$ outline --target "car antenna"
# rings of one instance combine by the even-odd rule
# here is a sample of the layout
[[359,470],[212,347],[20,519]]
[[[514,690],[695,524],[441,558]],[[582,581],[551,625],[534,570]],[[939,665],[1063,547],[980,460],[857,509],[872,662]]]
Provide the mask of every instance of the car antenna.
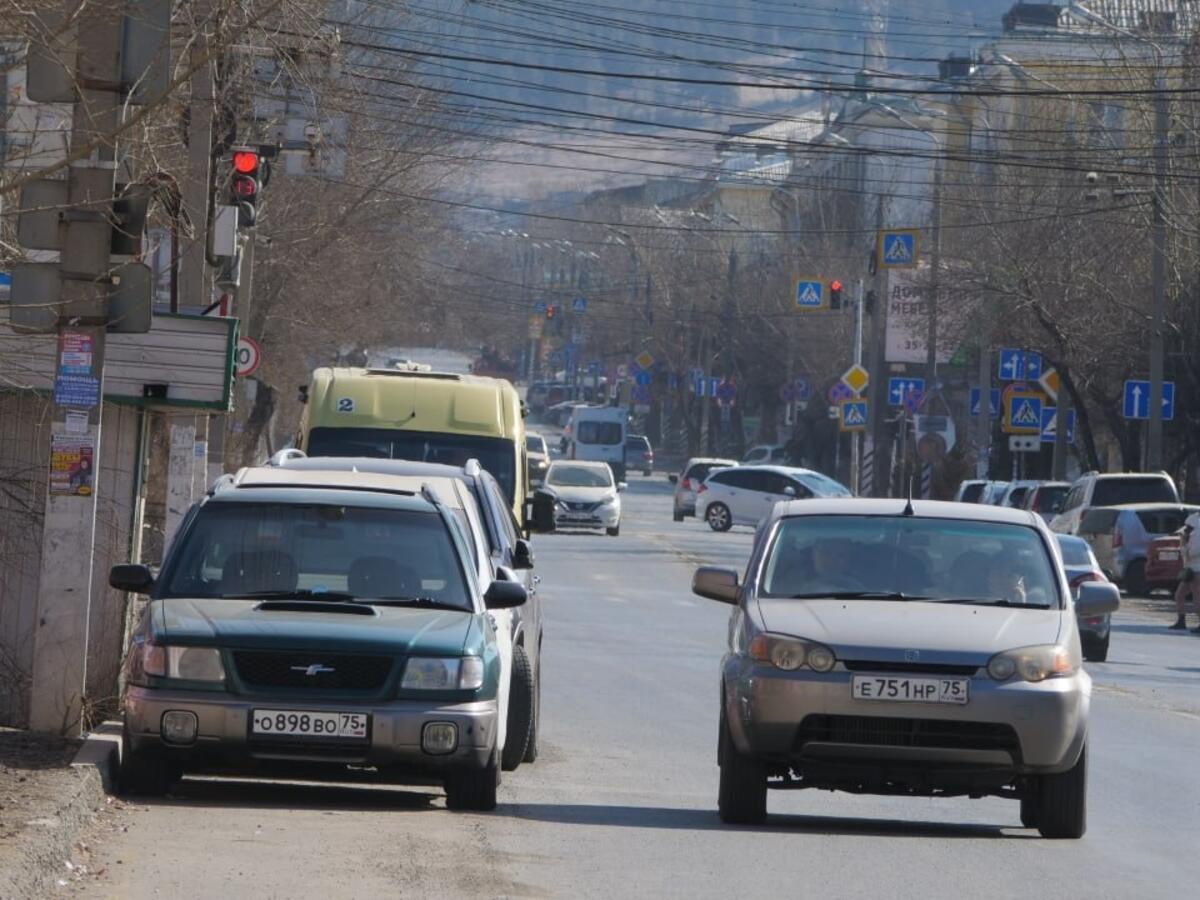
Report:
[[901,514],[906,517],[911,517],[915,515],[915,511],[913,507],[912,497],[913,487],[913,482],[914,478],[910,476],[908,483],[908,488],[906,505]]

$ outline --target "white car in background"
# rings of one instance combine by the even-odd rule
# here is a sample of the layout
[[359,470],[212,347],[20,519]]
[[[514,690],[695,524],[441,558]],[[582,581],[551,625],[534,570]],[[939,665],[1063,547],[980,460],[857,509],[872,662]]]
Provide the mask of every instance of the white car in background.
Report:
[[621,505],[619,494],[626,486],[624,482],[617,482],[609,465],[602,462],[570,460],[556,460],[550,464],[543,487],[555,496],[555,522],[557,528],[604,528],[608,536],[618,536],[620,527]]
[[844,485],[818,472],[802,468],[765,465],[761,466],[741,466],[713,471],[699,489],[696,504],[696,515],[708,523],[714,531],[726,531],[734,525],[755,526],[771,513],[776,503],[796,499],[850,497],[852,493]]

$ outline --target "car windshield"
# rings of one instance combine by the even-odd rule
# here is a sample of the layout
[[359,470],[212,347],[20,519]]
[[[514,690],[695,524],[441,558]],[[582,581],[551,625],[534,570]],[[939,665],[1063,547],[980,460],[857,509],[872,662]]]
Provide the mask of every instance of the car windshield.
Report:
[[436,513],[381,508],[290,503],[210,502],[202,507],[186,531],[161,580],[161,597],[213,598],[266,596],[348,600],[430,600],[470,610],[470,596],[452,539],[444,521]]
[[578,443],[587,444],[612,445],[621,444],[623,440],[622,428],[619,422],[586,420],[578,423],[575,439]]
[[1173,484],[1166,476],[1155,478],[1151,477],[1125,478],[1118,477],[1097,479],[1090,506],[1113,506],[1145,502],[1179,502]]
[[820,473],[814,472],[797,473],[794,477],[811,490],[815,495],[829,497],[852,496],[850,490],[840,483]]
[[1034,504],[1034,511],[1043,512],[1058,512],[1061,508],[1062,504],[1071,487],[1066,485],[1059,486],[1043,486],[1037,489]]
[[1151,535],[1159,535],[1168,534],[1179,530],[1183,525],[1187,517],[1197,509],[1189,507],[1171,507],[1146,510],[1139,510],[1136,514],[1144,529]]
[[531,452],[542,453],[546,452],[545,440],[540,436],[529,435],[526,439],[526,449]]
[[414,432],[383,428],[353,428],[319,427],[309,432],[308,456],[364,457],[407,460],[461,466],[475,458],[501,485],[510,504],[515,490],[515,455],[512,441],[500,438],[430,432]]
[[1090,567],[1092,563],[1089,544],[1082,539],[1066,536],[1058,536],[1058,541],[1064,564],[1068,566],[1083,567]]
[[607,467],[598,467],[567,464],[556,464],[550,468],[546,481],[551,485],[565,487],[611,487],[613,483],[611,472]]
[[966,485],[963,489],[961,497],[961,502],[972,503],[978,502],[983,492],[985,484],[981,482],[977,482]]
[[824,597],[904,599],[1057,608],[1061,603],[1051,557],[1039,533],[1031,527],[1009,523],[896,516],[825,515],[788,517],[779,524],[762,577],[762,597]]

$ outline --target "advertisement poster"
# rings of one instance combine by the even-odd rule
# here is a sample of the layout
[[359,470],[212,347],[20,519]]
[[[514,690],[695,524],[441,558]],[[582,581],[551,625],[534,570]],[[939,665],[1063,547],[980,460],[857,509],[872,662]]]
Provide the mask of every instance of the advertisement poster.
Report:
[[93,491],[94,440],[92,436],[80,436],[61,434],[52,435],[50,477],[50,495],[61,495],[89,496]]
[[100,395],[100,379],[93,374],[94,356],[94,337],[88,333],[63,331],[59,340],[59,358],[56,372],[54,390],[55,403],[61,406],[89,409],[98,406]]

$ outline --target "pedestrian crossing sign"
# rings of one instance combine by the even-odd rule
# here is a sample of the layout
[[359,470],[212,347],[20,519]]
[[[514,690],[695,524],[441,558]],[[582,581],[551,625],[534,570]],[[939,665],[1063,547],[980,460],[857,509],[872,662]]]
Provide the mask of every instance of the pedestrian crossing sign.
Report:
[[877,263],[879,269],[906,268],[915,268],[918,264],[918,229],[904,229],[902,230],[886,230],[878,232],[877,245]]
[[842,431],[865,431],[867,423],[867,413],[868,405],[866,400],[850,400],[842,402],[841,409],[840,427]]
[[825,303],[824,294],[824,284],[820,279],[804,278],[797,281],[795,296],[795,305],[799,308],[808,310],[824,308]]
[[1026,393],[1015,393],[1009,397],[1007,411],[1006,432],[1010,434],[1040,434],[1042,427],[1042,411],[1043,403],[1041,395],[1033,395]]

